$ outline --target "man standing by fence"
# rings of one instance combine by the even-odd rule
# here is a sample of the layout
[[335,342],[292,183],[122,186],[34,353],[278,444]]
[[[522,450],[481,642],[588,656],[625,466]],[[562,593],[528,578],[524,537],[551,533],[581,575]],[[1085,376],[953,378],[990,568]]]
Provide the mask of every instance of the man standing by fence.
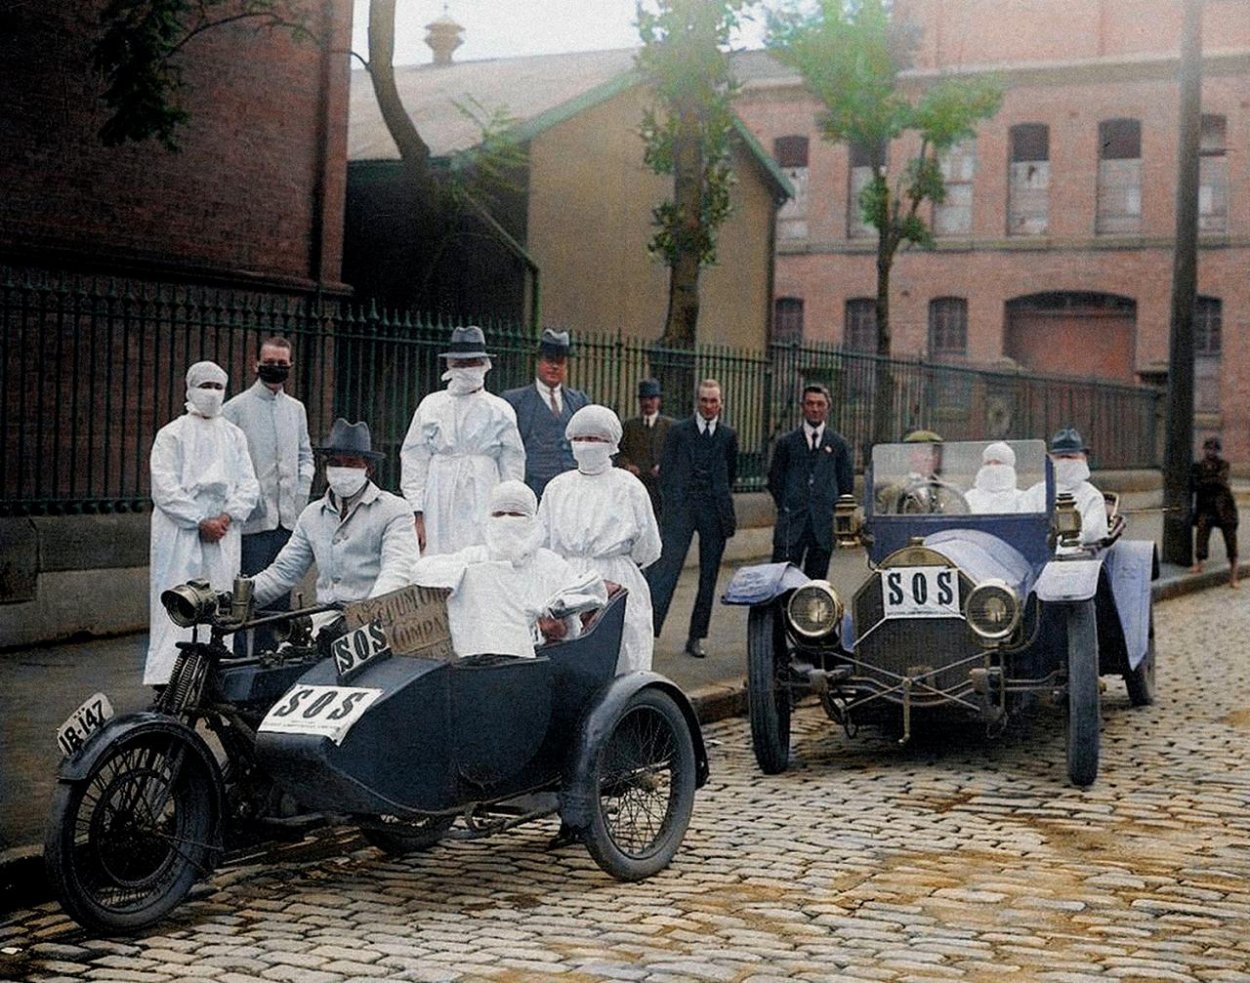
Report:
[[[260,492],[260,501],[242,527],[241,573],[250,576],[268,567],[286,544],[308,499],[315,468],[304,403],[286,394],[283,388],[292,367],[292,348],[287,338],[269,337],[261,343],[256,364],[257,382],[225,403],[222,414],[244,432]],[[289,597],[280,597],[268,604],[271,610],[283,611],[289,609]],[[265,647],[272,636],[268,628],[257,629],[256,645]],[[243,632],[235,635],[235,653],[245,654],[247,640]]]
[[659,488],[659,464],[663,446],[673,419],[660,413],[661,387],[657,379],[644,379],[638,385],[638,398],[640,415],[624,422],[617,465],[639,478],[648,492],[657,521],[662,517],[662,500]]

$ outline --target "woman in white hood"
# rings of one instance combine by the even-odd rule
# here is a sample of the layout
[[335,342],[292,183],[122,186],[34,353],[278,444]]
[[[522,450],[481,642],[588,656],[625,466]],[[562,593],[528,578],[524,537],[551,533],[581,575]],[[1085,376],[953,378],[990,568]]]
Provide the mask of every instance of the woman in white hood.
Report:
[[206,579],[216,591],[229,590],[241,563],[241,526],[259,500],[260,491],[243,431],[221,415],[228,374],[211,360],[194,363],[186,374],[186,413],[157,431],[150,458],[151,493],[153,501],[150,542],[150,641],[144,675],[144,685],[167,684],[177,653],[175,642],[191,639],[192,630],[175,627],[159,601],[162,591],[196,578]]
[[1017,488],[1016,457],[1013,449],[1006,442],[995,442],[986,446],[982,453],[982,465],[976,476],[973,487],[965,496],[971,512],[985,514],[1012,513],[1022,510],[1022,492]]
[[565,429],[578,469],[560,474],[547,483],[537,512],[546,545],[581,570],[596,570],[606,580],[621,584],[629,591],[617,673],[651,669],[654,644],[651,595],[641,570],[658,560],[661,550],[660,534],[647,489],[633,474],[613,466],[612,458],[618,451],[623,428],[615,412],[601,405],[588,405],[576,411]]

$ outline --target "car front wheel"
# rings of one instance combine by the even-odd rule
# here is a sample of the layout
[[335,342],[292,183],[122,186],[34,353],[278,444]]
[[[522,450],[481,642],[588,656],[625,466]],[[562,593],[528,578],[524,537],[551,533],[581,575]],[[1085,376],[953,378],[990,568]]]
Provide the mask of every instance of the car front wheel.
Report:
[[1094,607],[1092,601],[1069,605],[1067,609],[1067,767],[1069,779],[1077,787],[1087,787],[1093,783],[1098,773],[1100,735],[1099,658]]
[[782,773],[788,767],[792,696],[781,675],[787,654],[785,635],[778,603],[750,607],[748,619],[747,659],[748,667],[747,687],[748,709],[753,749],[760,768],[766,774]]

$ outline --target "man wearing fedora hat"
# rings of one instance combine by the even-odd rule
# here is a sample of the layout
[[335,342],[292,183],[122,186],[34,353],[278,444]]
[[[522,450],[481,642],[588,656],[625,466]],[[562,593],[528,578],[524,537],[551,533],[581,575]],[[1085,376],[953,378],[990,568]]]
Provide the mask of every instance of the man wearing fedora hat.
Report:
[[568,359],[572,353],[569,332],[544,329],[540,339],[535,384],[503,392],[503,397],[513,407],[525,452],[525,481],[540,499],[548,481],[556,475],[577,468],[570,443],[565,436],[565,430],[574,413],[592,401],[584,392],[567,388],[564,384]]
[[659,464],[666,436],[674,420],[660,412],[662,395],[659,381],[653,378],[640,380],[638,387],[639,415],[624,422],[619,455],[615,463],[640,479],[649,494],[655,516],[659,521],[662,511],[662,500],[659,487]]
[[[1088,450],[1080,431],[1073,427],[1060,428],[1053,436],[1048,448],[1054,476],[1055,494],[1071,494],[1081,518],[1080,540],[1082,544],[1092,544],[1106,538],[1109,532],[1105,499],[1101,492],[1089,481]],[[1046,511],[1045,481],[1033,485],[1024,493],[1022,511]]]
[[317,603],[348,603],[408,586],[418,552],[411,512],[405,500],[379,488],[371,479],[377,462],[385,456],[372,450],[369,426],[364,422],[351,423],[341,418],[335,420],[325,445],[317,449],[323,457],[328,489],[323,497],[309,504],[300,514],[291,537],[272,564],[255,576],[253,594],[258,608],[287,593],[300,582],[315,561],[317,568]]
[[485,390],[484,379],[491,366],[491,355],[485,351],[484,333],[478,325],[454,328],[448,349],[439,355],[447,360],[446,389],[428,393],[417,407],[401,450],[402,490],[414,515],[421,549],[426,554],[450,553],[483,542],[482,529],[492,489],[502,480],[523,478],[526,456],[513,409],[505,400]]

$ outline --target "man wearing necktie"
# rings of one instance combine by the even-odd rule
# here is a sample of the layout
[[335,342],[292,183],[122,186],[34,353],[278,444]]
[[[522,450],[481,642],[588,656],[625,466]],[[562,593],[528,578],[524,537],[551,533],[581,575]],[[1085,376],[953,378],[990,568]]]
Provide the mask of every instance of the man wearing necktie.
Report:
[[663,502],[661,559],[647,571],[652,594],[655,635],[659,636],[694,533],[699,535],[699,584],[684,652],[695,658],[705,658],[702,642],[708,633],[716,581],[727,538],[733,536],[736,528],[732,491],[737,471],[737,439],[735,431],[721,421],[722,397],[719,382],[707,378],[698,387],[698,413],[672,424],[665,440],[658,474]]
[[565,437],[565,430],[574,413],[591,402],[586,393],[565,387],[568,359],[572,353],[569,332],[544,329],[540,340],[535,382],[530,385],[506,391],[501,395],[514,409],[526,455],[524,480],[540,499],[548,480],[556,475],[577,468],[569,442]]
[[801,404],[804,422],[777,442],[769,470],[768,487],[777,509],[772,558],[774,562],[788,561],[802,566],[804,573],[811,579],[826,579],[832,551],[833,509],[839,496],[853,493],[853,470],[850,449],[844,438],[826,426],[831,401],[828,389],[822,385],[812,384],[804,387]]
[[624,422],[619,454],[616,464],[638,477],[648,491],[657,520],[662,516],[662,501],[658,480],[660,459],[665,439],[673,422],[672,418],[661,413],[661,387],[657,379],[644,379],[638,385],[638,398],[640,415]]

